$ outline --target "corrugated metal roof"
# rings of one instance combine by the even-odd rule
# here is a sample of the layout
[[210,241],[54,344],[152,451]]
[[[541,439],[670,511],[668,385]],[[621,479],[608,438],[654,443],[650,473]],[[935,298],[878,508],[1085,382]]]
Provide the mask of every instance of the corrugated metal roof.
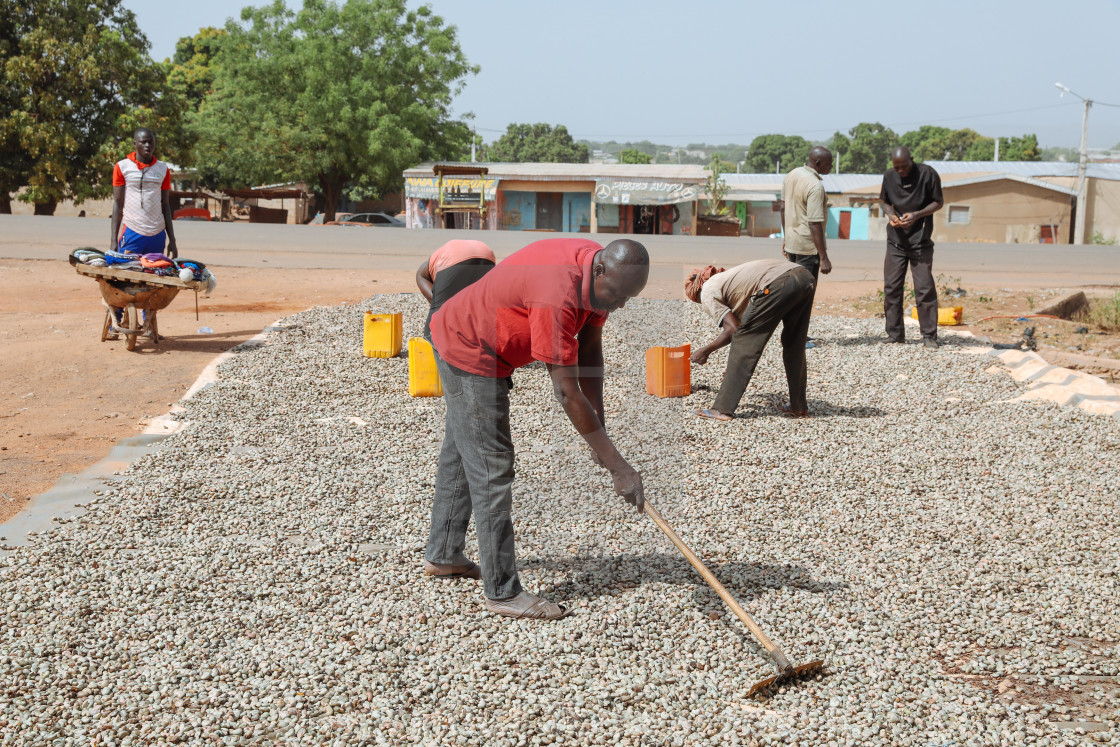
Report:
[[[486,167],[490,178],[531,181],[592,181],[598,179],[638,179],[700,183],[706,180],[707,172],[703,166],[667,164],[583,164],[561,163],[480,163],[472,165]],[[432,176],[434,163],[427,163],[405,171],[403,176]]]
[[[779,174],[748,174],[737,173],[720,175],[733,191],[738,189],[765,190],[775,190],[780,193],[784,176]],[[881,185],[882,175],[842,174],[830,174],[822,177],[823,183],[827,193],[841,193],[873,185]]]
[[[969,171],[957,175],[950,172],[945,174],[942,179],[942,185],[945,189],[1000,180],[1007,180],[1023,183],[1069,195],[1077,195],[1077,189],[1059,185],[1036,178],[1021,176],[1017,174],[1001,172],[987,173],[976,173]],[[878,196],[880,185],[876,183],[860,187],[844,190],[849,194],[860,194],[870,196]]]
[[873,186],[877,189],[881,187],[882,181],[882,175],[846,174],[830,174],[823,177],[824,186],[827,193],[843,193],[866,187]]
[[[1048,177],[1077,177],[1078,166],[1077,162],[1043,161],[1037,162],[1017,161],[927,161],[926,164],[934,168],[939,174],[989,172],[1007,173],[1029,178]],[[1109,180],[1120,180],[1120,164],[1106,163],[1088,163],[1086,172],[1088,177]]]

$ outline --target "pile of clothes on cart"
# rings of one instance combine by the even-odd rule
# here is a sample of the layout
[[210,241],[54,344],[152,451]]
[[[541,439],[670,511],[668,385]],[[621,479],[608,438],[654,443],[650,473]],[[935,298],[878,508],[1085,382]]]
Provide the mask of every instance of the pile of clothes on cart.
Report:
[[91,266],[142,272],[164,277],[176,277],[184,281],[203,281],[206,285],[203,295],[210,296],[217,284],[216,277],[204,264],[195,260],[172,258],[159,253],[151,253],[142,255],[125,252],[111,251],[104,252],[88,247],[83,247],[73,251],[70,256],[79,263]]

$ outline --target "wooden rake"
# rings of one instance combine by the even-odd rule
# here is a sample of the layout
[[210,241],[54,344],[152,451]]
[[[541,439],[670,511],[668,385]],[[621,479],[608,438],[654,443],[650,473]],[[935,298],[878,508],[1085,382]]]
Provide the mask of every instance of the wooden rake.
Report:
[[669,524],[647,500],[643,503],[645,512],[668,537],[678,549],[731,610],[750,631],[765,649],[777,667],[778,673],[753,685],[748,693],[749,697],[768,688],[790,681],[807,678],[824,670],[824,659],[813,661],[799,665],[792,664],[777,645],[773,642],[703,563],[680,538]]

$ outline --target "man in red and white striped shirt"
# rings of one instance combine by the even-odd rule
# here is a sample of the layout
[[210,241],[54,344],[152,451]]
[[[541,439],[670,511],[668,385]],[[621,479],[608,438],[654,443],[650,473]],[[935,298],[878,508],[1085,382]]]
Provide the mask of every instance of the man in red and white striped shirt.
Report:
[[134,133],[135,151],[116,163],[113,172],[113,204],[110,250],[137,254],[164,253],[171,257],[178,257],[169,202],[170,173],[167,165],[155,158],[155,135],[149,128],[138,128]]

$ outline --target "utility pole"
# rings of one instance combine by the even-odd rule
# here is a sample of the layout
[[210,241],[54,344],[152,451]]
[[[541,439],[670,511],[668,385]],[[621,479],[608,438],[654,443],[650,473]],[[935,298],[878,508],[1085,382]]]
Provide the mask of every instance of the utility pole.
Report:
[[994,160],[998,163],[1000,159],[1000,142],[1001,138],[997,136],[995,139],[995,151]]
[[1089,114],[1093,101],[1076,93],[1061,83],[1054,83],[1063,93],[1069,93],[1084,101],[1084,108],[1078,171],[1078,192],[1074,233],[1074,244],[1085,244],[1085,226],[1087,207],[1086,173],[1087,169],[1087,134]]

